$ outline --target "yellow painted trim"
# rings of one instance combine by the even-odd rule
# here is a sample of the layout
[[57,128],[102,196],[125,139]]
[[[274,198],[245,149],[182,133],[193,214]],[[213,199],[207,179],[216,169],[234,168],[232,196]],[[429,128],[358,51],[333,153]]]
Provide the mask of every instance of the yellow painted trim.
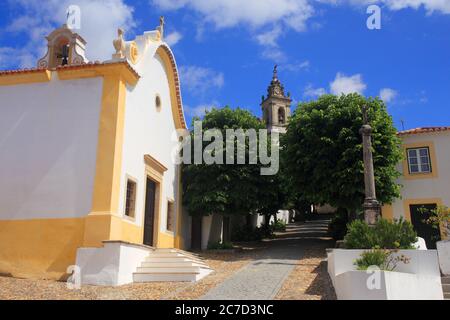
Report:
[[109,240],[123,240],[121,239],[113,239],[113,216],[119,216],[119,202],[121,175],[125,109],[126,93],[126,88],[124,80],[120,75],[109,75],[104,77],[103,86],[103,91],[99,127],[96,168],[91,212],[86,219],[86,224],[84,240],[84,246],[91,246],[98,247],[102,245],[102,241]]
[[178,179],[177,180],[177,190],[176,211],[176,228],[175,247],[179,249],[185,249],[182,236],[182,186],[181,173],[182,173],[181,169],[181,165],[178,165],[177,168]]
[[185,129],[186,127],[185,121],[182,108],[181,96],[180,92],[178,74],[175,63],[174,58],[172,54],[168,48],[164,46],[160,46],[156,52],[163,61],[168,79],[169,89],[170,91],[171,107],[173,119],[176,129]]
[[133,86],[136,85],[140,77],[134,72],[124,63],[113,63],[109,64],[102,64],[82,66],[78,68],[69,68],[71,67],[57,69],[59,80],[72,80],[97,77],[114,78],[121,77],[125,83]]
[[[154,224],[153,237],[156,248],[174,248],[175,244],[175,238],[173,234],[166,232],[161,231],[162,206],[163,202],[163,193],[164,173],[167,169],[157,160],[149,155],[144,155],[145,169],[145,173],[148,178],[152,180],[156,183],[155,205]],[[145,204],[141,222],[144,226],[145,221]]]
[[129,53],[130,59],[133,64],[136,64],[138,60],[139,56],[139,51],[136,42],[135,43],[134,41],[130,43],[129,48]]
[[173,234],[165,232],[159,232],[158,238],[158,242],[157,247],[160,248],[174,248],[175,238]]
[[5,86],[36,83],[49,82],[51,79],[51,72],[47,70],[40,70],[42,71],[23,72],[19,72],[4,74],[0,75],[0,86]]
[[383,219],[392,220],[394,219],[393,210],[393,206],[391,205],[383,205],[382,210],[382,217]]
[[403,201],[404,211],[404,216],[407,221],[411,222],[411,218],[410,205],[431,204],[442,205],[442,203],[443,203],[441,198],[423,198],[419,199],[406,199]]
[[156,171],[158,175],[163,175],[168,169],[160,162],[151,156],[149,155],[145,155],[144,158],[145,163],[152,169]]
[[[404,155],[405,155],[403,162],[403,176],[405,180],[423,179],[438,178],[438,169],[436,155],[434,141],[424,141],[422,142],[418,142],[405,144],[402,146]],[[409,168],[407,156],[407,149],[414,148],[425,148],[425,146],[429,148],[430,157],[431,161],[432,171],[431,173],[421,173],[409,174]]]
[[65,219],[40,219],[20,220],[0,221],[0,273],[17,277],[30,278],[65,279],[67,267],[75,264],[77,248],[81,247],[83,242],[84,218],[69,218]]

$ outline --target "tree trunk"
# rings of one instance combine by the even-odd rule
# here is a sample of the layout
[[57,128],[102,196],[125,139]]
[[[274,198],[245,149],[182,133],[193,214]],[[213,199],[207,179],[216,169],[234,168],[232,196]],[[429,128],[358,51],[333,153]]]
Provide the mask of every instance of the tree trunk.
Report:
[[230,242],[230,217],[228,216],[223,216],[223,243],[228,242]]

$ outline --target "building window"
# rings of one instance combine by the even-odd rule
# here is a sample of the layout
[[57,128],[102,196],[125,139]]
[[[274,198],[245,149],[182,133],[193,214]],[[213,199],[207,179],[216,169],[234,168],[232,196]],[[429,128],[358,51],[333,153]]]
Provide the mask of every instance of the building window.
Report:
[[279,124],[285,124],[285,112],[283,108],[280,108],[278,111],[278,120]]
[[132,180],[128,179],[127,181],[126,198],[125,215],[129,217],[134,218],[135,216],[135,211],[136,195],[136,191],[137,183]]
[[175,217],[174,202],[172,201],[168,201],[167,208],[167,224],[166,229],[171,232],[174,232],[175,222]]
[[430,154],[428,146],[422,148],[415,148],[407,149],[407,153],[409,172],[410,174],[421,173],[432,173]]

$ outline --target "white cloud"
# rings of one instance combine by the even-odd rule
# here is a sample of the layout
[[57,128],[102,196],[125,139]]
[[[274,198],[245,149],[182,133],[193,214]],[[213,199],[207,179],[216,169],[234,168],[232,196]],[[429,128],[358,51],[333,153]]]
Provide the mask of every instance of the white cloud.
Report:
[[176,31],[174,31],[164,37],[164,41],[170,46],[173,46],[177,44],[183,37],[184,36],[180,33]]
[[0,68],[5,69],[5,67],[13,67],[18,66],[22,67],[33,66],[36,62],[35,56],[28,51],[30,50],[24,49],[20,49],[9,47],[0,47]]
[[260,34],[256,36],[256,39],[259,44],[265,46],[274,47],[278,47],[278,45],[277,41],[280,36],[282,33],[282,28],[279,26],[275,26],[273,29],[266,32]]
[[385,5],[389,10],[396,11],[404,9],[411,8],[417,10],[423,7],[426,11],[430,14],[434,12],[439,12],[445,14],[450,14],[450,1],[446,0],[315,0],[319,2],[336,5],[349,4],[359,6],[374,4]]
[[282,28],[278,25],[266,32],[258,34],[255,38],[258,43],[259,44],[264,47],[264,48],[261,54],[263,58],[267,59],[272,60],[278,63],[282,62],[286,60],[286,56],[284,52],[280,48],[277,42],[282,33]]
[[383,4],[384,3],[392,10],[399,10],[403,9],[408,8],[418,9],[423,6],[427,11],[429,13],[436,11],[446,14],[450,14],[450,0],[383,0]]
[[389,88],[383,88],[382,90],[381,88],[379,95],[381,99],[382,100],[387,103],[391,102],[393,100],[397,97],[398,93],[396,90]]
[[[25,34],[29,44],[24,48],[13,48],[14,51],[19,54],[26,50],[28,58],[22,60],[20,67],[29,67],[34,66],[39,58],[45,53],[46,45],[45,37],[54,29],[65,23],[66,11],[69,5],[78,5],[81,9],[81,30],[76,30],[87,42],[87,55],[90,60],[103,60],[110,59],[111,55],[114,51],[112,44],[113,39],[117,38],[117,28],[121,27],[129,31],[135,26],[133,20],[133,8],[125,4],[123,0],[50,0],[46,1],[30,0],[18,0],[9,2],[12,7],[21,12],[6,28],[6,32]],[[2,66],[6,65],[11,66],[15,64],[7,62],[7,64],[2,63]]]
[[195,107],[185,106],[184,105],[184,109],[187,115],[191,117],[203,117],[206,113],[214,108],[219,108],[219,104],[216,102],[210,102],[212,103],[202,104]]
[[209,90],[214,88],[219,89],[223,87],[224,83],[224,77],[223,73],[207,68],[196,66],[181,66],[179,69],[181,80],[183,87],[190,92],[195,95],[203,95]]
[[281,70],[286,70],[292,72],[298,72],[300,71],[309,69],[310,65],[310,62],[307,60],[304,61],[295,63],[289,63],[280,65],[279,68]]
[[306,20],[312,16],[314,10],[309,0],[248,0],[244,1],[240,0],[154,0],[151,2],[162,10],[175,10],[186,7],[195,11],[201,15],[204,20],[213,24],[218,28],[223,28],[232,27],[241,24],[247,24],[254,28],[259,27],[281,21],[288,26],[299,31],[304,29]]
[[341,73],[337,73],[336,77],[334,81],[330,83],[330,90],[332,94],[339,95],[343,94],[356,93],[363,94],[363,93],[367,87],[362,78],[362,74],[356,74],[352,76],[347,76]]
[[304,91],[303,96],[309,98],[314,98],[318,97],[327,93],[326,89],[324,88],[315,88],[310,84],[308,85],[307,85]]

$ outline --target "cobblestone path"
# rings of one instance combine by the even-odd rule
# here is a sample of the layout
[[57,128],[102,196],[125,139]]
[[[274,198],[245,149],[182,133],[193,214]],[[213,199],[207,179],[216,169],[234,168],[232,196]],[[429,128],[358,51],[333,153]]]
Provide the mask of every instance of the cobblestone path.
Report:
[[288,225],[286,232],[277,234],[276,238],[268,241],[266,250],[256,259],[204,295],[201,299],[206,300],[216,299],[221,300],[269,300],[275,298],[283,284],[290,274],[298,265],[304,254],[305,250],[316,243],[329,243],[329,239],[326,238],[326,231],[329,220],[319,220],[298,224]]

